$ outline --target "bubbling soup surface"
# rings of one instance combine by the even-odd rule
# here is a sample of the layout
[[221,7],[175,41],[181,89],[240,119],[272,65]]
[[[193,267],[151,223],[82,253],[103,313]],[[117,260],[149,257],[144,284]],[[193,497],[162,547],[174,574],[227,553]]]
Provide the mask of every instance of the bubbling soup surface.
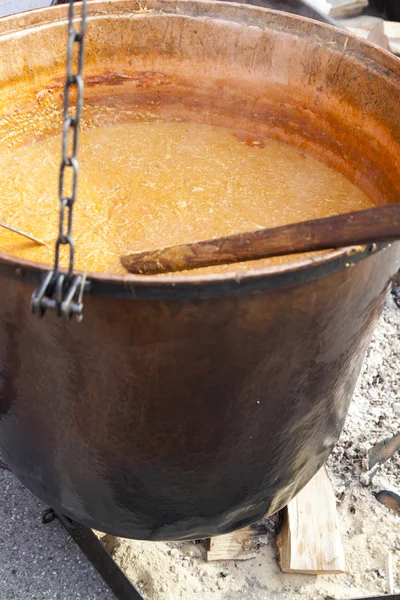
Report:
[[[372,207],[374,203],[344,177],[311,157],[288,145],[216,127],[183,123],[148,122],[117,125],[85,131],[80,135],[79,158],[80,169],[77,201],[74,208],[73,235],[76,246],[75,268],[95,272],[125,274],[118,258],[124,254],[266,227],[270,227]],[[49,246],[39,246],[17,235],[0,228],[0,248],[4,253],[48,264],[53,262],[54,241],[57,233],[59,204],[57,195],[61,142],[58,136],[1,155],[0,195],[1,199],[0,220],[30,233],[44,240]],[[300,258],[296,255],[243,263],[198,269],[191,274],[240,271],[245,269],[283,264]]]

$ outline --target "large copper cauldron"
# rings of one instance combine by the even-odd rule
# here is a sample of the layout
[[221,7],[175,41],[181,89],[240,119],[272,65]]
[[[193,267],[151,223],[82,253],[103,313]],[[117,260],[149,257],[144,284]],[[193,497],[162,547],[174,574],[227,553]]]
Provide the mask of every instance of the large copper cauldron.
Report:
[[[341,431],[366,349],[383,305],[390,280],[400,265],[399,243],[386,247],[333,251],[315,260],[233,276],[180,276],[167,280],[151,277],[91,275],[83,322],[66,324],[50,313],[42,321],[31,314],[29,305],[32,292],[48,269],[0,254],[0,450],[18,478],[41,499],[59,511],[87,525],[122,536],[156,540],[202,537],[232,531],[280,509],[305,485],[326,460]],[[183,120],[237,128],[293,144],[343,173],[380,204],[398,202],[400,187],[400,62],[383,51],[329,26],[265,9],[228,3],[146,0],[145,7],[131,0],[89,3],[84,127],[142,119]],[[64,77],[67,8],[60,6],[0,20],[0,147],[17,146],[60,133],[62,93]]]

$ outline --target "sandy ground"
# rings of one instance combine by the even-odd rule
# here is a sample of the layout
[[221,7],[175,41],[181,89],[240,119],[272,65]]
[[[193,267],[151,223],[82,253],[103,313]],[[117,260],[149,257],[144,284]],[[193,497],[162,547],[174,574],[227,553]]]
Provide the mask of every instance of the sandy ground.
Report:
[[337,499],[340,524],[346,559],[346,574],[323,576],[283,575],[279,569],[275,541],[275,522],[270,523],[271,532],[254,539],[255,547],[250,553],[256,557],[245,561],[205,562],[205,546],[203,542],[164,543],[144,542],[118,539],[113,552],[115,558],[138,587],[146,600],[240,600],[289,600],[301,598],[305,600],[343,599],[382,594],[388,591],[386,564],[388,553],[392,553],[395,591],[400,592],[400,518],[376,501],[373,492],[382,489],[396,490],[396,483],[400,488],[400,454],[389,461],[375,476],[371,484],[365,472],[367,451],[376,443],[396,433],[400,428],[400,311],[391,296],[381,319],[368,352],[343,433],[328,462],[328,470],[332,478]]

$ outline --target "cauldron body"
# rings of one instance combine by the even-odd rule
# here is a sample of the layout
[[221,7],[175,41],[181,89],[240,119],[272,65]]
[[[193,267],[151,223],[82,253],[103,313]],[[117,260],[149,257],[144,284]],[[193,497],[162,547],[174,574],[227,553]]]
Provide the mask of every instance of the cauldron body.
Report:
[[[382,247],[335,251],[284,267],[247,272],[239,276],[115,277],[91,274],[83,322],[66,324],[50,313],[40,321],[29,312],[30,295],[47,268],[0,254],[0,451],[16,475],[32,492],[60,512],[94,528],[122,536],[156,540],[204,537],[232,531],[280,509],[309,481],[328,456],[341,431],[362,361],[393,275],[399,267],[399,243]],[[397,201],[400,185],[398,167],[400,122],[399,65],[389,54],[331,27],[272,11],[227,3],[148,1],[146,11],[130,0],[89,3],[84,128],[134,120],[177,119],[232,127],[290,143],[319,158],[351,179],[380,204]],[[65,7],[54,7],[0,20],[0,147],[34,142],[59,131],[65,51]]]

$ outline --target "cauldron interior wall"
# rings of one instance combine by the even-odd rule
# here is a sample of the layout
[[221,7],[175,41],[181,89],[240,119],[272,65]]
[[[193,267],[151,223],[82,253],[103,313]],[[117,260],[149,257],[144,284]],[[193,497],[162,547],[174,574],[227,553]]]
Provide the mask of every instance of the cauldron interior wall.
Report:
[[[37,495],[61,512],[95,528],[115,534],[146,539],[172,539],[209,536],[229,531],[278,510],[310,479],[328,455],[341,430],[366,348],[383,304],[388,285],[399,264],[399,244],[377,252],[331,253],[315,261],[235,276],[189,277],[161,281],[153,278],[90,276],[91,292],[85,299],[84,322],[66,325],[50,314],[42,321],[30,315],[29,298],[41,269],[0,255],[0,433],[0,449],[18,477]],[[330,27],[266,10],[226,3],[149,1],[146,12],[130,0],[89,3],[84,128],[137,120],[185,120],[235,128],[289,142],[333,166],[366,191],[378,204],[397,201],[399,193],[399,68],[396,60],[378,49]],[[65,53],[65,7],[56,7],[0,21],[0,108],[0,151],[59,133]]]

